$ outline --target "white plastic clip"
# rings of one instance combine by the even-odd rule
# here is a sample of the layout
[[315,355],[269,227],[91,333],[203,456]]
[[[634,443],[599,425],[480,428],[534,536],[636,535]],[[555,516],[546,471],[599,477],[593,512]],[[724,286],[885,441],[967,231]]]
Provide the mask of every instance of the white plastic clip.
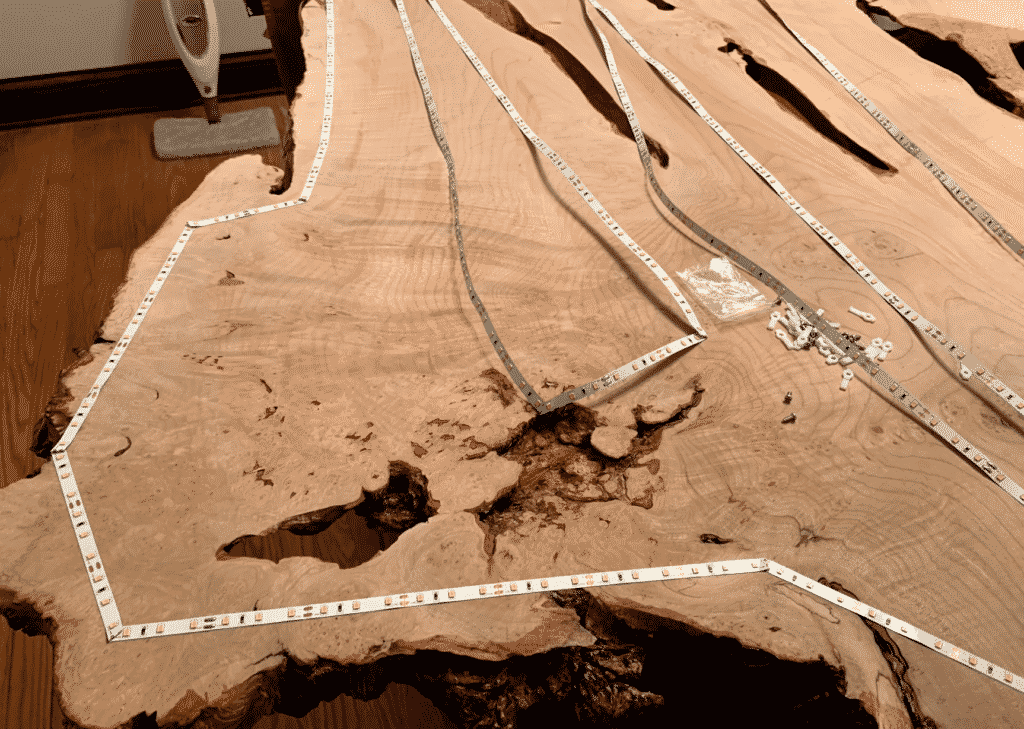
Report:
[[876,317],[869,313],[862,311],[851,306],[849,308],[849,312],[861,318],[865,321],[871,323],[876,322]]
[[965,381],[970,379],[972,375],[970,368],[969,368],[962,363],[960,365],[960,375]]
[[788,350],[794,350],[799,349],[790,339],[786,332],[780,329],[775,330],[777,338],[781,340],[786,345]]
[[890,341],[884,341],[881,345],[881,349],[886,353],[891,352],[893,348],[893,343]]
[[826,357],[826,364],[833,365],[839,362],[839,355],[831,354]]
[[778,322],[782,318],[782,314],[778,311],[774,311],[771,315],[769,323],[767,327],[768,330],[773,330]]
[[853,371],[849,369],[844,369],[843,374],[843,378],[840,385],[840,389],[843,391],[847,390],[849,383],[853,378]]

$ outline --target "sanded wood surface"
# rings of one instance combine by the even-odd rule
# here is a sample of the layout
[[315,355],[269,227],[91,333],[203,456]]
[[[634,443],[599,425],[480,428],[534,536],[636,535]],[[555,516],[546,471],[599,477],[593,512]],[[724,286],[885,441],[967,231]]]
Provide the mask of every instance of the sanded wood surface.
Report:
[[[541,458],[554,439],[520,399],[504,402],[487,369],[500,367],[462,285],[445,178],[397,13],[385,3],[338,3],[332,144],[310,204],[196,231],[69,453],[122,615],[130,623],[547,575],[766,556],[814,578],[833,580],[869,603],[1019,672],[1023,509],[858,376],[842,393],[839,371],[813,352],[788,352],[765,326],[767,317],[722,324],[697,305],[709,339],[639,381],[585,402],[602,424],[637,427],[637,408],[680,409],[701,389],[700,406],[660,435],[656,469],[629,469],[622,493],[604,501],[547,494],[546,505],[491,534],[476,515],[534,473],[501,451],[524,424]],[[664,12],[647,2],[606,3],[647,50],[672,70],[731,133],[906,301],[966,345],[1018,391],[1023,387],[1020,262],[984,232],[757,3],[711,0]],[[426,4],[410,3],[409,11],[457,167],[462,221],[474,283],[517,364],[548,397],[686,333],[665,293],[601,226],[556,171],[532,150]],[[541,597],[525,596],[107,646],[50,464],[40,476],[0,491],[0,538],[7,547],[0,580],[57,621],[56,664],[67,714],[82,723],[110,727],[144,710],[164,721],[190,721],[203,706],[183,699],[191,691],[211,704],[239,700],[236,687],[289,655],[357,663],[412,648],[497,658],[595,642],[573,612]],[[1024,427],[985,388],[958,380],[949,360],[880,301],[605,24],[640,124],[669,157],[656,171],[668,195],[694,219],[775,274],[846,329],[895,342],[885,367],[1019,480]],[[1021,236],[1021,120],[981,100],[957,77],[916,57],[848,2],[808,5],[786,0],[771,4],[1008,228]],[[501,14],[446,0],[445,11],[534,130],[564,157],[625,229],[668,271],[682,271],[713,256],[653,202],[634,145],[558,62],[552,44],[509,31]],[[885,726],[911,726],[904,693],[865,624],[763,574],[592,590],[611,611],[631,609],[675,619],[794,661],[822,660],[845,670],[846,690]],[[308,511],[355,503],[363,490],[379,490],[392,460],[421,469],[439,511],[368,562],[346,570],[311,558],[215,560],[218,547]],[[245,156],[219,165],[134,255],[105,331],[122,332],[186,221],[271,203],[259,161]],[[1017,727],[1024,717],[1022,696],[897,636],[921,713],[943,726]],[[325,81],[323,10],[303,9],[307,74],[296,100],[296,197],[317,149]],[[528,24],[577,59],[613,98],[614,88],[576,0],[514,3]],[[818,133],[749,77],[728,43],[735,42],[790,81],[842,132],[896,170],[882,173]],[[95,358],[65,380],[77,400],[88,390],[112,345],[95,345]],[[611,467],[584,448],[565,468],[585,480]],[[845,311],[852,305],[879,317],[867,325]],[[651,502],[627,497],[643,478]],[[244,285],[222,285],[228,270]],[[732,541],[707,544],[707,532]]]

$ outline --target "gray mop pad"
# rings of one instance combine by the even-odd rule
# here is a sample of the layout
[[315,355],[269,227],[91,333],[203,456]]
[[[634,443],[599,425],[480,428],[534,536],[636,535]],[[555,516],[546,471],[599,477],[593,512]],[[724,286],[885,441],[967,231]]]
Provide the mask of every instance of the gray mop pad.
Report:
[[157,120],[154,125],[154,144],[157,157],[166,160],[225,153],[277,145],[281,142],[273,111],[268,106],[250,110],[223,114],[220,122],[211,125],[205,117],[195,118],[165,118]]

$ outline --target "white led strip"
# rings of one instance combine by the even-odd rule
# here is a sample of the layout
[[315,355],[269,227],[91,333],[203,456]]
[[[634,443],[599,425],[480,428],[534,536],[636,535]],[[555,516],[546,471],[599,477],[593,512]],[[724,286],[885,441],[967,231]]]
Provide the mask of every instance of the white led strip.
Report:
[[761,3],[815,58],[847,91],[903,148],[922,163],[942,184],[949,194],[994,237],[1002,242],[1014,253],[1024,259],[1024,246],[972,197],[949,175],[942,170],[919,146],[914,143],[854,85],[821,53],[794,30],[772,9],[765,2]]
[[[294,201],[252,209],[195,222],[189,222],[125,332],[58,444],[52,450],[58,478],[109,641],[117,642],[271,624],[497,597],[563,590],[766,572],[816,596],[904,635],[1023,693],[1024,679],[962,650],[917,628],[843,595],[763,557],[683,565],[570,575],[429,590],[324,603],[203,616],[123,626],[111,588],[103,572],[97,546],[82,503],[67,450],[138,328],[194,229],[308,202],[327,149],[333,100],[334,60],[334,27],[333,0],[326,0],[328,45],[327,52],[328,67],[324,119],[319,150],[301,197]],[[405,26],[409,27],[402,0],[396,0]],[[431,0],[431,4],[450,30],[455,30]]]
[[86,419],[107,380],[111,377],[131,341],[141,326],[150,308],[195,229],[202,227],[303,204],[308,202],[328,148],[333,104],[334,65],[334,37],[333,0],[328,0],[327,27],[329,39],[323,122],[318,150],[302,193],[296,200],[248,209],[212,218],[188,222],[122,336],[58,442],[51,450],[59,480],[94,594],[109,640],[130,632],[130,626],[122,626],[121,618],[111,586],[105,577],[97,543],[91,529],[67,452]]
[[1024,418],[1024,399],[997,378],[980,360],[896,296],[851,250],[803,207],[774,176],[740,145],[704,108],[674,74],[646,53],[610,12],[594,0],[588,0],[608,21],[645,61],[655,68],[677,91],[718,136],[726,142],[740,158],[768,183],[775,192],[817,235],[834,249],[850,267],[905,319],[923,333],[931,337],[941,345],[944,352],[951,356],[958,365],[961,378],[968,381],[973,374],[1002,399],[1013,407],[1018,416]]
[[[616,70],[610,47],[602,32],[594,26],[602,40],[608,66],[629,121],[650,182],[668,209],[707,242],[724,252],[795,307],[824,336],[865,370],[879,385],[888,390],[896,402],[910,411],[978,470],[1016,500],[1024,501],[1024,489],[1000,469],[993,461],[926,407],[907,389],[848,341],[840,337],[838,332],[778,279],[697,225],[666,197],[656,179],[644,139],[624,86]],[[764,178],[779,189],[784,190],[764,167],[755,161],[703,108],[674,75],[645,52],[610,13],[593,0],[589,0],[648,63],[654,66],[666,77],[719,135]],[[788,204],[804,218],[814,221],[815,230],[840,252],[863,275],[871,276],[869,283],[890,295],[888,301],[917,327],[926,324],[924,332],[938,331],[914,313],[886,290],[840,241],[805,211],[789,194],[784,194]],[[978,364],[978,375],[986,372],[977,360],[954,344],[961,358]],[[993,379],[988,384],[999,393],[1007,387]],[[1019,408],[1024,401],[1013,394]],[[943,336],[939,343],[946,345],[947,339]]]

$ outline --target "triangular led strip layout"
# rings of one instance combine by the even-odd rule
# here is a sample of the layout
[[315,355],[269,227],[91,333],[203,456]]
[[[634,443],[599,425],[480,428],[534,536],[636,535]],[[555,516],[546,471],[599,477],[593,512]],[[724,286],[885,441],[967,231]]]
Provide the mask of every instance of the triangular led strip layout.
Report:
[[[97,542],[87,519],[67,452],[101,390],[113,372],[195,229],[308,202],[328,147],[333,102],[335,42],[333,0],[326,0],[327,62],[324,117],[319,148],[302,194],[294,201],[259,207],[188,223],[144,299],[63,436],[53,449],[58,478],[104,625],[108,642],[121,642],[316,619],[482,599],[565,590],[699,578],[765,573],[905,636],[1024,694],[1024,678],[932,635],[900,619],[863,603],[766,558],[749,558],[693,564],[606,571],[418,591],[317,604],[288,606],[263,610],[190,617],[145,624],[122,625],[112,589],[101,568]],[[415,61],[419,57],[402,0],[396,0]],[[432,103],[431,121],[440,144],[444,137]],[[430,4],[449,30],[457,37],[453,27],[433,0]],[[416,65],[425,91],[429,91],[421,62]],[[706,337],[695,317],[690,320],[701,334],[694,344]],[[463,255],[464,274],[469,278]],[[470,285],[470,294],[478,301]]]
[[[918,420],[955,449],[960,455],[1018,502],[1024,502],[1024,490],[987,456],[926,407],[895,379],[849,342],[767,271],[708,234],[690,221],[664,195],[654,176],[643,138],[623,85],[614,66],[610,48],[604,38],[606,59],[618,92],[627,114],[652,185],[668,208],[707,242],[726,253],[748,271],[772,288],[828,339],[864,370],[902,406],[915,415]],[[675,75],[647,53],[608,10],[594,0],[588,0],[645,61],[655,68],[679,93],[700,116],[778,195],[812,230],[842,256],[844,261],[905,319],[924,333],[938,339],[945,351],[955,357],[960,367],[960,376],[967,381],[973,372],[1005,401],[1014,406],[1014,412],[1024,418],[1024,400],[991,374],[973,354],[944,334],[890,291],[845,244],[798,203],[772,174],[741,146],[704,108]]]
[[904,133],[872,102],[855,86],[821,53],[794,30],[765,1],[761,0],[762,6],[790,32],[793,36],[904,149],[923,164],[933,176],[939,180],[950,195],[994,237],[1002,242],[1014,253],[1024,259],[1024,246],[971,196],[929,156]]

